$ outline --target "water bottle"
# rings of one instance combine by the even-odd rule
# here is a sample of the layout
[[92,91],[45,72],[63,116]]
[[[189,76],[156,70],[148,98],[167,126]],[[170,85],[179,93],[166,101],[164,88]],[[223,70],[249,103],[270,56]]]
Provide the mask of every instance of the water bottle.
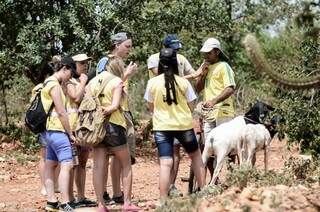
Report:
[[72,150],[73,164],[75,166],[79,165],[78,151],[77,146],[73,145],[72,145]]

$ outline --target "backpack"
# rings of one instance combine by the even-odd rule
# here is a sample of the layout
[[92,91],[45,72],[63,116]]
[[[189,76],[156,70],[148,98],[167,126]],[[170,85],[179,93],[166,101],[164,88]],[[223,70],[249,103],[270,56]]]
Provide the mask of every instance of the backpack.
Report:
[[102,80],[101,86],[99,90],[96,95],[92,95],[90,89],[87,90],[79,106],[78,110],[79,120],[75,132],[76,144],[82,146],[95,146],[101,142],[104,138],[106,134],[105,123],[109,120],[104,115],[101,106],[100,102],[98,97],[103,90],[107,83],[115,77],[115,76],[111,74],[106,78]]
[[44,109],[43,104],[41,98],[41,93],[42,89],[46,86],[46,84],[51,81],[47,81],[43,86],[43,87],[38,89],[36,92],[35,96],[31,102],[31,106],[27,109],[25,119],[25,123],[28,128],[34,133],[40,133],[46,130],[46,127],[47,119],[52,110],[54,106],[53,102],[47,114],[45,110]]
[[108,63],[109,58],[108,57],[104,57],[100,59],[97,65],[96,72],[96,74],[99,74],[105,70],[105,67]]

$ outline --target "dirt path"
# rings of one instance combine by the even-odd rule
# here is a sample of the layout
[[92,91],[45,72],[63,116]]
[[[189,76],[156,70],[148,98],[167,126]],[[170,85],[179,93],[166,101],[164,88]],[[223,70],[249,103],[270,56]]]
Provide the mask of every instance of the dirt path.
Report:
[[[24,166],[14,160],[6,161],[0,154],[0,211],[39,211],[45,206],[45,197],[40,194],[40,183],[37,166],[37,162],[27,162]],[[157,163],[156,156],[155,156],[150,159],[141,157],[137,159],[137,164],[133,166],[133,200],[140,203],[138,204],[145,210],[153,210],[149,205],[153,205],[159,196],[158,182],[159,174],[159,168]],[[285,160],[287,158],[291,155],[296,155],[297,151],[288,151],[285,146],[285,142],[276,141],[272,143],[270,151],[270,160],[269,167],[276,170],[282,168]],[[177,180],[177,186],[186,196],[187,192],[187,183],[180,181],[181,177],[187,177],[189,172],[189,161],[187,156],[183,153],[183,158],[180,167]],[[87,174],[86,191],[86,196],[91,199],[95,199],[95,197],[92,182],[92,160],[90,159],[87,166],[88,170]],[[263,166],[263,155],[260,151],[257,156],[257,166],[262,169]],[[109,193],[112,193],[112,189],[110,185],[110,178],[107,189]],[[114,206],[109,209],[118,210],[122,207],[118,206]],[[88,209],[82,209],[81,211],[93,211]]]

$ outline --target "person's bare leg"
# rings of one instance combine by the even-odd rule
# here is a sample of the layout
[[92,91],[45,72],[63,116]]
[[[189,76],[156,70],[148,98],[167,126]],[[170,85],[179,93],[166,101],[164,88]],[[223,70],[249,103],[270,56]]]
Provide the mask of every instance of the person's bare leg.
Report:
[[44,175],[45,179],[44,184],[45,182],[45,188],[47,192],[47,200],[50,202],[57,202],[57,198],[55,197],[54,186],[54,175],[56,167],[58,163],[58,162],[50,160],[46,160],[45,163],[45,170]]
[[171,158],[160,158],[160,171],[159,180],[160,194],[160,198],[162,199],[167,198],[170,185],[171,179],[171,170],[173,166],[173,159]]
[[180,160],[181,159],[180,154],[180,145],[174,145],[173,148],[173,166],[171,172],[171,185],[174,185],[175,183],[178,172]]
[[192,167],[196,177],[199,188],[203,188],[203,187],[205,184],[205,167],[202,160],[200,151],[199,149],[194,152],[190,153],[189,155],[192,161]]
[[39,166],[38,164],[40,178],[41,186],[41,194],[43,195],[47,195],[47,193],[45,187],[45,163],[46,151],[46,147],[41,146],[39,154],[40,155]]
[[69,192],[68,190],[69,195],[69,199],[70,201],[75,200],[74,193],[74,177],[75,167],[74,167],[70,170],[70,174],[69,187]]
[[54,186],[55,185],[54,189],[55,193],[59,193],[60,192],[59,188],[59,184],[58,180],[60,172],[60,165],[59,163],[55,169]]
[[122,172],[121,171],[123,185],[124,195],[124,203],[130,203],[131,199],[132,187],[132,170],[130,158],[130,155],[128,147],[125,147],[114,152],[115,156],[115,157],[120,163],[121,168]]
[[113,197],[118,197],[122,195],[121,188],[121,169],[121,162],[114,156],[111,160],[111,168],[110,168],[112,184],[113,192]]
[[105,184],[106,162],[107,164],[106,158],[107,148],[97,147],[93,149],[93,160],[94,164],[93,169],[93,181],[94,189],[96,194],[98,206],[98,208],[105,208],[105,203],[103,198],[103,194],[105,189]]
[[104,192],[107,192],[107,184],[109,169],[109,158],[110,158],[108,154],[106,157],[106,165],[105,169],[104,182],[104,188],[105,188]]
[[62,200],[61,203],[67,203],[72,200],[70,199],[69,198],[70,184],[71,170],[73,167],[73,162],[71,161],[67,161],[69,162],[64,162],[60,163],[60,172],[58,180],[59,184],[59,187],[61,195]]
[[77,190],[77,201],[79,201],[85,198],[85,190],[86,172],[86,166],[89,155],[89,151],[80,151],[79,158],[79,165],[75,167],[75,182]]

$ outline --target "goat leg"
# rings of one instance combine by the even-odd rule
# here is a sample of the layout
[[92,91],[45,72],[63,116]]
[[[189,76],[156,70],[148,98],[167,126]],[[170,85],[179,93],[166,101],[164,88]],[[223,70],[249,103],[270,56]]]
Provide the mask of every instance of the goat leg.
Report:
[[223,159],[225,158],[226,154],[225,154],[221,156],[217,155],[216,159],[217,161],[216,168],[215,166],[214,174],[209,184],[212,185],[214,185],[222,168],[223,164]]

